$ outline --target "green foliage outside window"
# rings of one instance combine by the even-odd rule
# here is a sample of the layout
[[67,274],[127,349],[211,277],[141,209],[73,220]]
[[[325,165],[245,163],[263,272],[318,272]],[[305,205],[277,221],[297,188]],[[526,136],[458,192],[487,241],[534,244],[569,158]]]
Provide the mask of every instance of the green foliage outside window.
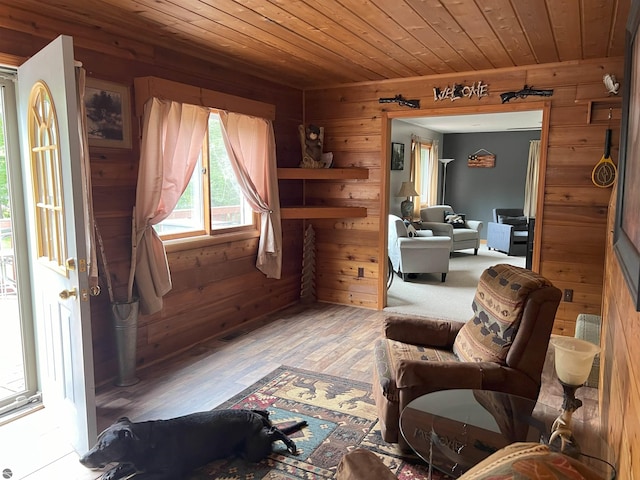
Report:
[[211,207],[241,205],[241,193],[230,163],[228,159],[226,150],[222,136],[222,131],[220,123],[220,119],[218,115],[211,115],[209,121],[209,161],[211,200]]
[[[236,205],[240,205],[241,201],[241,193],[228,158],[223,139],[219,116],[213,113],[209,118],[208,128],[209,132],[209,164],[210,184],[210,199],[212,207]],[[190,209],[193,204],[193,191],[194,185],[190,184],[182,195],[175,209]]]

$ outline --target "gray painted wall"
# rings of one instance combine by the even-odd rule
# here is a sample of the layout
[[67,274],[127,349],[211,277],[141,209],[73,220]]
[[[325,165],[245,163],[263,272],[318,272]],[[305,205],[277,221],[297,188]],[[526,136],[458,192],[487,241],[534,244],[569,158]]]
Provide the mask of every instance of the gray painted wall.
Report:
[[[492,221],[492,208],[522,208],[524,204],[524,197],[529,147],[529,140],[540,140],[540,131],[519,131],[517,132],[494,132],[459,134],[444,134],[440,157],[456,159],[447,165],[446,194],[445,203],[452,206],[456,213],[465,213],[467,219],[480,220],[484,222],[481,238],[486,239],[487,222]],[[468,167],[467,162],[468,156],[474,154],[480,149],[484,149],[496,155],[495,167],[491,168]],[[440,165],[440,173],[442,182],[442,165]]]
[[[443,134],[393,118],[391,130],[391,141],[405,144],[404,150],[405,154],[403,170],[392,170],[390,173],[390,182],[389,213],[400,216],[400,204],[407,197],[395,197],[402,183],[410,180],[410,171],[411,159],[410,155],[411,145],[411,134],[415,135],[424,140],[432,140],[438,142],[440,150],[442,148]],[[420,201],[416,197],[415,201]]]

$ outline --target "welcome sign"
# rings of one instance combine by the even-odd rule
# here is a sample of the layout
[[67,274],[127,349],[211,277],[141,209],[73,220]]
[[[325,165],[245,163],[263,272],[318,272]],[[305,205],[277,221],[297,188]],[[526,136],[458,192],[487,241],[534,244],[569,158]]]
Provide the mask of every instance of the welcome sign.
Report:
[[463,98],[471,98],[475,97],[480,98],[488,96],[488,85],[479,80],[470,85],[456,84],[442,88],[436,87],[433,88],[434,96],[434,101],[438,101],[447,99],[454,101]]

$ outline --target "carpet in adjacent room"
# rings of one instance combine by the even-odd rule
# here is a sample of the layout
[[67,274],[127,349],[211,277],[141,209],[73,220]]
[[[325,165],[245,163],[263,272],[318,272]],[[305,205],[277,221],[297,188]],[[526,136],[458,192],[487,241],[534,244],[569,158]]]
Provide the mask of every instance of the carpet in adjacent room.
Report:
[[441,282],[441,274],[419,274],[412,278],[404,281],[399,276],[395,275],[393,282],[388,291],[387,304],[384,309],[385,313],[391,313],[426,316],[465,322],[473,316],[472,303],[481,274],[486,268],[501,263],[509,264],[521,267],[525,267],[525,257],[518,257],[508,256],[500,252],[487,249],[486,244],[482,244],[477,255],[473,255],[473,250],[452,253],[449,262],[449,270],[445,282]]
[[[298,456],[289,454],[282,442],[274,442],[274,452],[266,459],[256,464],[237,458],[216,461],[200,469],[192,476],[191,480],[270,479],[301,479],[310,480],[334,478],[337,466],[344,454],[358,447],[369,449],[381,457],[387,466],[401,479],[428,478],[428,468],[416,457],[402,457],[394,446],[386,443],[381,438],[370,384],[363,383],[289,367],[281,367],[216,408],[243,408],[268,410],[274,424],[282,426],[303,420],[307,421],[308,426],[290,436],[295,442],[299,450]],[[432,479],[439,480],[447,477],[433,472]]]

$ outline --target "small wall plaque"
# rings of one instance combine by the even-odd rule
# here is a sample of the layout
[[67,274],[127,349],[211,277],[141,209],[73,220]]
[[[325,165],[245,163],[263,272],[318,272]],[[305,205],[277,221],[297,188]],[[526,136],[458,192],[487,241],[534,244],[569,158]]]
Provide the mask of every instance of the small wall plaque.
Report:
[[483,151],[485,152],[477,152],[468,156],[468,167],[475,168],[491,168],[495,166],[495,155],[489,152]]

